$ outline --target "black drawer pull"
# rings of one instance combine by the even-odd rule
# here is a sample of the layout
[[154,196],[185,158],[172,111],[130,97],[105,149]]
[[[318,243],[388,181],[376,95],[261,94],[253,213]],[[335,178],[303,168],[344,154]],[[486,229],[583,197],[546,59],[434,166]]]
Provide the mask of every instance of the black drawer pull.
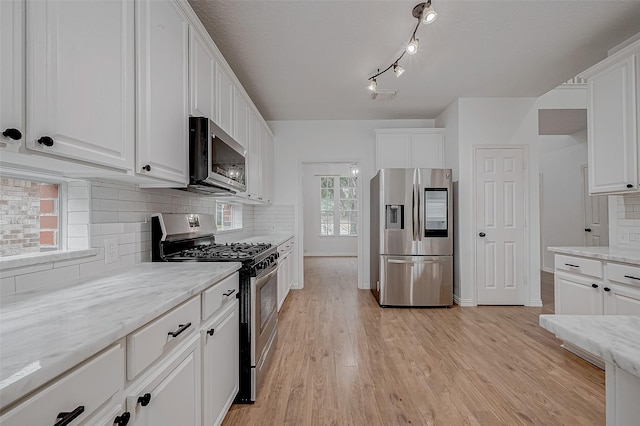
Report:
[[640,278],[628,275],[624,275],[625,278],[628,278],[636,280],[640,280]]
[[633,188],[634,185],[632,184],[627,184],[626,187],[629,188]]
[[65,426],[70,424],[74,420],[78,417],[84,412],[85,408],[84,406],[79,406],[71,412],[61,412],[57,415],[56,419],[60,419],[53,426]]
[[51,137],[47,136],[43,136],[37,140],[38,143],[45,146],[50,147],[54,145],[54,141]]
[[611,289],[607,287],[605,287],[603,288],[605,292],[609,292]]
[[2,135],[13,140],[19,140],[22,138],[22,134],[18,129],[12,128],[7,128],[6,130],[2,132]]
[[149,393],[147,393],[137,399],[137,403],[144,407],[148,405],[149,404],[151,399],[151,394]]
[[226,292],[222,295],[226,297],[230,296],[236,292],[236,290],[235,289],[231,289]]
[[143,165],[142,170],[145,171],[149,172],[151,170],[151,166],[148,164],[144,166]]
[[212,328],[211,329],[207,331],[207,333],[209,336],[213,336],[215,332],[215,330],[216,329]]
[[591,285],[593,289],[594,288],[598,288],[599,286],[598,285],[594,283],[594,284]]
[[565,263],[566,266],[578,268],[580,267],[579,265],[569,264],[570,263]]
[[130,413],[125,411],[122,415],[118,416],[114,419],[114,424],[118,426],[125,426],[129,423],[130,417]]
[[176,337],[186,330],[188,328],[191,326],[191,322],[189,322],[185,324],[179,324],[179,329],[174,332],[169,332],[168,335],[174,337]]

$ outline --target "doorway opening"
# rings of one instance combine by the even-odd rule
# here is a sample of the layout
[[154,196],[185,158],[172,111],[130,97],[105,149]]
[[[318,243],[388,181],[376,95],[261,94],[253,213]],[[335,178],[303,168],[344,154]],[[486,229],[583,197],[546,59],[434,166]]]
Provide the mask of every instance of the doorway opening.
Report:
[[307,258],[327,258],[328,262],[331,257],[352,258],[347,264],[353,266],[358,278],[355,284],[356,289],[361,275],[360,242],[362,215],[361,177],[354,166],[358,162],[350,161],[348,162],[302,162],[301,167],[301,186],[300,205],[302,219],[299,223],[305,275],[307,267]]

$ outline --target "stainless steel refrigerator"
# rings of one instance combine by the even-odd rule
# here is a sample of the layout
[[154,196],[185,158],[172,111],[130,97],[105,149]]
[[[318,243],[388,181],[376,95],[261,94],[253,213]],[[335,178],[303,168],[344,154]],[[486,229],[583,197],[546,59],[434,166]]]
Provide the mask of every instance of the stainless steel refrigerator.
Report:
[[391,168],[380,170],[370,181],[371,223],[371,271],[372,291],[381,306],[450,306],[453,302],[453,218],[451,169],[411,169]]

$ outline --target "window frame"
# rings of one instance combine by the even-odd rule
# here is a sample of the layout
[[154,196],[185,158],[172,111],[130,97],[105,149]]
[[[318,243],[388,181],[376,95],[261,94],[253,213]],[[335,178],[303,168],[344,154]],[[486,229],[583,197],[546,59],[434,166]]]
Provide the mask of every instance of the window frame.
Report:
[[[244,230],[244,206],[240,203],[235,203],[216,200],[215,204],[216,230],[216,234],[222,234],[236,232]],[[239,217],[239,227],[235,227],[231,228],[221,229],[218,220],[218,206],[224,206],[226,205],[231,206],[231,221],[236,225]],[[224,215],[224,212],[221,213]]]
[[[356,212],[356,225],[358,230],[360,227],[360,206],[361,202],[359,176],[347,175],[319,175],[319,183],[316,187],[320,190],[318,199],[320,204],[319,212],[320,214],[320,220],[319,222],[320,228],[318,236],[322,238],[328,237],[330,238],[341,237],[339,238],[359,237],[359,233],[353,234],[340,234],[340,220],[342,212]],[[333,181],[332,191],[333,190],[333,234],[322,234],[323,219],[322,201],[322,189],[328,189],[322,186],[322,179],[331,178]],[[340,180],[343,178],[351,179],[352,178],[356,179],[356,183],[355,187],[347,187],[355,189],[355,198],[351,199],[342,199]],[[352,200],[356,202],[356,210],[342,210],[340,200]]]

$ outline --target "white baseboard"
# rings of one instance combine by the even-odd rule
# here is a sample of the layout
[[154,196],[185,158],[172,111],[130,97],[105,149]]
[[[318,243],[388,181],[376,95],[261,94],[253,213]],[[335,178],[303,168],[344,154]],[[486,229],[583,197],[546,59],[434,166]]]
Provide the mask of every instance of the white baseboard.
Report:
[[542,307],[543,305],[542,300],[540,299],[536,299],[534,300],[530,300],[529,303],[525,306],[532,307]]
[[552,273],[552,274],[554,273],[554,269],[552,268],[544,267],[544,266],[540,269],[543,271],[548,273]]

